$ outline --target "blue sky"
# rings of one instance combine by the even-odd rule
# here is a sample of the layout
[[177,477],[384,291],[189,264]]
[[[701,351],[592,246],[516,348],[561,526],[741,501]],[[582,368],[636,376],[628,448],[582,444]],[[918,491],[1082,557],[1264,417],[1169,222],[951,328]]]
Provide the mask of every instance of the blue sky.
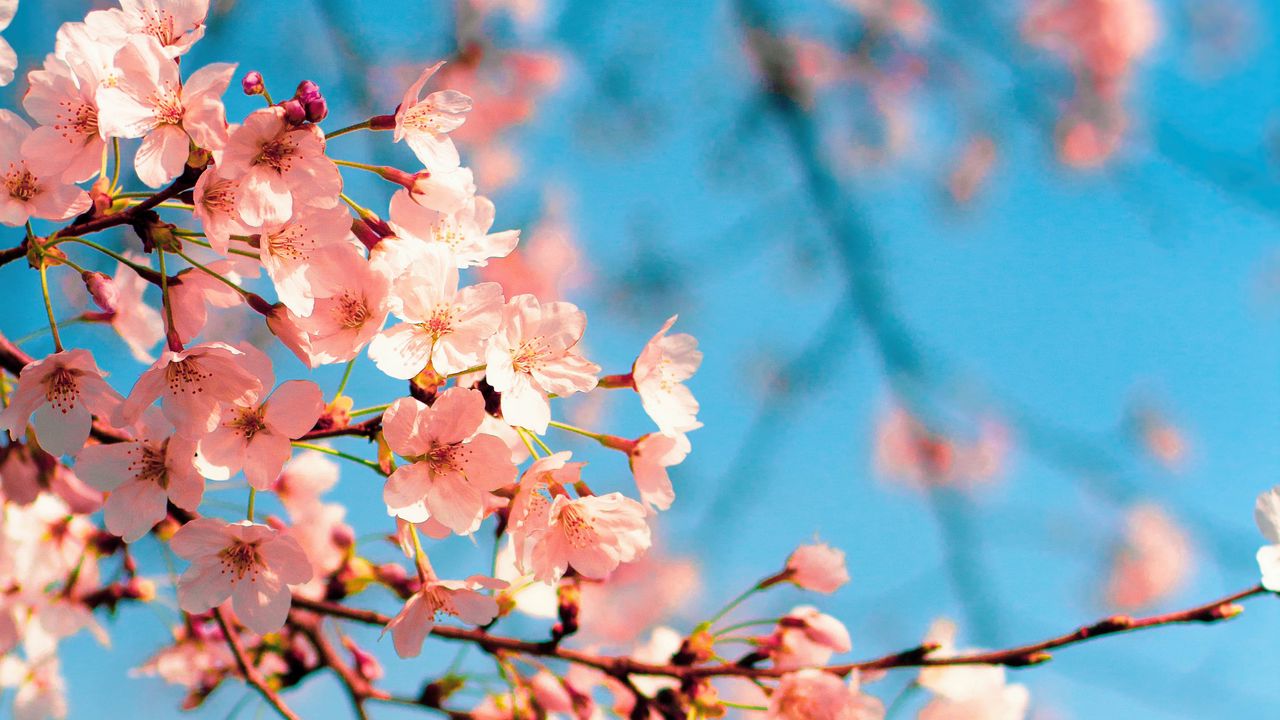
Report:
[[[918,134],[903,158],[840,179],[848,201],[866,210],[888,304],[928,360],[935,398],[965,397],[1013,423],[1014,448],[1001,481],[970,496],[941,498],[967,525],[962,551],[981,582],[965,603],[950,580],[957,533],[944,533],[927,496],[876,478],[871,463],[874,422],[890,399],[883,369],[856,317],[840,315],[826,349],[805,363],[788,363],[822,331],[845,283],[779,125],[763,110],[730,7],[721,3],[581,3],[548,1],[551,17],[540,30],[499,29],[505,45],[557,50],[569,58],[565,83],[513,137],[527,172],[518,187],[494,195],[501,228],[536,219],[547,187],[563,194],[596,280],[571,298],[588,311],[590,356],[612,373],[624,370],[647,337],[672,313],[701,343],[706,362],[691,385],[703,405],[692,457],[675,473],[678,500],[657,526],[667,553],[696,557],[704,573],[701,593],[677,627],[686,627],[780,563],[795,545],[818,535],[847,551],[853,582],[829,599],[784,590],[758,601],[758,617],[811,601],[848,623],[859,658],[913,645],[936,616],[956,617],[972,643],[1017,643],[1061,632],[1109,612],[1099,598],[1107,558],[1127,502],[1154,499],[1190,527],[1198,551],[1194,579],[1160,608],[1185,606],[1255,583],[1253,498],[1277,479],[1280,395],[1277,298],[1261,289],[1276,265],[1280,191],[1266,176],[1279,64],[1275,45],[1262,41],[1244,63],[1210,85],[1187,71],[1181,6],[1161,4],[1165,32],[1134,80],[1132,141],[1107,171],[1078,173],[1056,163],[1045,124],[1021,116],[1006,103],[1016,82],[1049,92],[1051,71],[1016,81],[991,62],[977,62],[977,93],[999,144],[999,164],[973,204],[957,209],[942,200],[938,182],[963,124],[943,93],[921,93],[912,103]],[[1265,717],[1278,700],[1272,639],[1280,634],[1280,609],[1263,597],[1235,621],[1212,628],[1179,627],[1062,651],[1052,664],[1012,675],[1031,688],[1036,709],[1085,718]],[[332,109],[331,128],[359,120],[343,62],[311,1],[231,5],[189,57],[193,64],[228,60],[262,71],[278,96],[303,77],[321,83]],[[132,608],[121,613],[110,652],[83,636],[67,642],[63,655],[74,719],[177,715],[178,692],[150,678],[125,681],[127,672],[165,640],[167,609]],[[336,8],[371,65],[433,61],[448,48],[446,15],[396,0]],[[1134,453],[1121,428],[1127,406],[1139,394],[1155,398],[1185,430],[1193,447],[1187,468],[1171,475]],[[25,0],[7,36],[28,69],[50,50],[57,24],[84,14],[81,2]],[[35,274],[15,264],[2,270],[13,310],[1,327],[12,338],[43,323]],[[337,496],[362,534],[385,522],[375,477],[346,466]],[[834,5],[816,1],[778,12],[786,28],[836,38],[852,20]],[[70,341],[93,348],[123,391],[139,368],[101,328],[68,330]],[[304,717],[343,717],[345,701],[326,677],[288,696]],[[453,658],[441,644],[415,663],[396,662],[380,645],[392,685],[411,693],[416,679]],[[606,405],[610,429],[636,436],[650,427],[634,397],[614,395]],[[390,401],[399,390],[366,365],[349,389],[359,406]],[[1079,464],[1099,454],[1109,457],[1125,496],[1098,495]],[[586,453],[605,488],[627,488],[626,467],[565,437],[557,445]],[[378,136],[343,140],[342,155],[408,160]],[[855,95],[820,100],[811,121],[838,132]],[[486,551],[456,540],[438,564],[469,572]],[[245,691],[229,686],[211,699],[206,715],[223,718]],[[384,189],[352,175],[351,193],[375,206]],[[1060,463],[1045,449],[1066,437],[1085,443]],[[870,689],[889,698],[910,675],[897,672]],[[770,371],[788,367],[783,394],[767,392]],[[1257,6],[1257,37],[1267,39],[1274,13]],[[4,107],[16,107],[23,80],[3,92]],[[316,379],[331,392],[339,371],[328,367]],[[1262,179],[1252,184],[1229,171],[1238,164]],[[228,101],[232,115],[254,107],[238,96]],[[279,355],[282,376],[299,370],[287,355]],[[935,3],[947,19],[965,2]],[[50,349],[43,338],[27,346],[37,355]],[[409,716],[381,707],[375,717]]]

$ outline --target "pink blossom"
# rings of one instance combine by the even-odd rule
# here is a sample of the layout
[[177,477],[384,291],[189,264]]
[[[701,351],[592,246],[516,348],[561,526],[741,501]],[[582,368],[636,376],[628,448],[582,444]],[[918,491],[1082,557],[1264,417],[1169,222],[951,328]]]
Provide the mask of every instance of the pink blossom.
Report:
[[47,452],[37,447],[19,443],[13,443],[0,449],[0,489],[4,490],[0,497],[18,505],[28,505],[45,497],[53,496],[66,505],[66,511],[85,514],[94,512],[102,506],[102,494],[85,485],[73,471]]
[[427,82],[444,63],[440,62],[424,70],[418,78],[406,91],[395,116],[394,142],[406,141],[421,163],[431,169],[459,166],[459,155],[448,133],[462,125],[472,106],[471,98],[454,90],[443,90],[432,92],[422,99],[421,92]]
[[678,317],[670,317],[660,330],[646,345],[633,365],[632,375],[634,385],[640,396],[645,411],[664,433],[670,434],[687,432],[702,426],[695,418],[699,408],[697,400],[683,383],[695,373],[702,360],[702,354],[697,348],[697,341],[689,334],[666,335]]
[[291,594],[287,586],[305,583],[312,577],[311,565],[297,541],[268,526],[245,521],[230,524],[214,518],[198,518],[181,527],[170,541],[170,547],[177,555],[192,562],[178,582],[178,603],[185,612],[198,613],[214,608],[230,598],[237,617],[251,630],[261,635],[276,631],[283,626],[291,603]]
[[478,272],[481,278],[501,284],[507,295],[534,294],[540,301],[549,302],[564,298],[567,290],[585,285],[590,279],[582,254],[575,242],[572,228],[566,218],[563,201],[553,198],[544,216],[527,238],[522,238],[518,249],[504,257],[491,260]]
[[[207,305],[225,309],[239,306],[244,302],[241,294],[217,278],[198,268],[189,268],[180,272],[169,284],[170,302],[173,312],[174,328],[182,343],[191,343],[204,329],[210,317]],[[238,285],[245,277],[257,277],[259,269],[259,264],[241,256],[232,255],[229,259],[208,263],[206,267]]]
[[512,425],[519,425],[539,433],[544,433],[550,419],[550,409],[546,394],[554,393],[562,397],[580,391],[589,391],[596,386],[599,367],[578,354],[576,348],[585,330],[586,317],[576,306],[565,302],[539,303],[535,297],[526,294],[513,297],[503,309],[501,325],[489,342],[486,354],[486,376],[489,383],[501,393],[501,407],[504,419]]
[[13,720],[62,720],[67,717],[68,708],[65,693],[65,682],[60,671],[57,655],[48,654],[25,661],[11,655],[0,657],[0,688],[12,687],[17,688],[13,701]]
[[394,283],[391,302],[392,313],[404,321],[382,332],[370,344],[369,355],[383,372],[397,379],[411,379],[429,365],[440,375],[451,375],[480,364],[486,342],[498,328],[503,303],[501,286],[495,283],[481,283],[458,290],[459,274],[452,258],[445,249],[432,247],[426,249],[410,271]]
[[851,672],[847,686],[839,676],[817,669],[804,669],[783,676],[770,697],[766,717],[772,720],[879,720],[884,717],[884,709],[879,699],[860,693],[858,671]]
[[666,511],[675,499],[675,493],[666,468],[682,463],[692,448],[685,434],[650,433],[640,438],[629,452],[629,462],[641,499],[648,507]]
[[1280,485],[1259,495],[1255,507],[1255,521],[1264,537],[1270,544],[1262,546],[1255,555],[1262,574],[1262,585],[1273,592],[1280,591]]
[[497,616],[499,608],[492,596],[479,592],[479,588],[500,589],[507,586],[504,582],[477,575],[469,578],[465,581],[447,581],[428,579],[420,590],[408,599],[404,607],[386,626],[386,631],[391,632],[395,649],[398,655],[403,658],[418,657],[426,637],[442,615],[452,616],[470,625],[485,625]]
[[650,530],[646,522],[644,507],[637,502],[616,493],[570,499],[562,494],[555,497],[547,511],[547,525],[533,529],[529,542],[531,546],[531,569],[536,579],[545,582],[556,582],[570,566],[586,578],[603,579],[622,563],[633,561],[651,545]]
[[351,360],[381,329],[389,310],[389,279],[367,261],[351,245],[342,245],[319,254],[310,270],[312,285],[328,288],[326,296],[314,298],[313,310],[309,316],[295,318],[296,325],[307,334],[307,350],[313,366]]
[[346,243],[351,234],[351,216],[343,205],[325,209],[305,206],[298,208],[286,222],[264,226],[258,235],[259,253],[263,264],[276,289],[277,296],[292,312],[304,317],[312,314],[316,295],[329,295],[330,289],[322,281],[323,274],[312,271],[317,253]]
[[31,127],[15,113],[6,109],[0,109],[0,180],[0,223],[13,226],[23,225],[31,217],[62,221],[89,209],[90,201],[86,193],[74,185],[54,180],[53,174],[36,174],[22,154],[23,145],[32,132]]
[[157,188],[183,172],[191,143],[206,150],[220,150],[228,142],[224,107],[221,99],[235,70],[235,65],[220,63],[208,65],[194,72],[185,83],[181,83],[177,64],[167,57],[163,48],[155,38],[138,34],[130,39],[116,56],[116,64],[124,76],[117,86],[103,88],[98,91],[99,123],[103,137],[145,137],[137,152],[134,167],[139,178],[150,187]]
[[314,578],[305,590],[312,591],[311,585],[318,586],[312,596],[324,597],[324,579],[344,565],[353,531],[344,521],[347,509],[342,505],[334,503],[317,504],[300,512],[291,512],[290,517],[293,523],[284,533],[295,539],[311,563]]
[[[645,629],[668,618],[694,603],[700,590],[701,581],[698,568],[691,559],[671,556],[650,549],[646,554],[610,573],[607,583],[584,583],[580,585],[581,599],[579,614],[580,635],[609,644],[629,644]],[[534,587],[548,587],[540,583]]]
[[155,363],[142,374],[119,409],[117,426],[131,425],[156,398],[161,398],[162,411],[179,433],[195,439],[217,427],[222,404],[235,402],[262,390],[261,384],[246,367],[243,352],[223,343],[215,342],[201,344],[179,352],[166,349]]
[[[12,82],[18,61],[15,51],[5,38],[0,37],[0,85],[7,85]],[[0,4],[0,31],[6,30],[11,23],[16,12],[19,0],[2,0]]]
[[827,664],[834,653],[847,653],[852,647],[848,631],[840,621],[809,606],[798,606],[782,618],[774,635],[766,642],[777,667],[786,668],[813,667]]
[[203,466],[214,470],[211,477],[225,478],[242,469],[250,486],[260,490],[269,490],[292,454],[291,442],[311,430],[324,408],[322,391],[314,382],[303,380],[286,381],[268,395],[263,394],[275,383],[270,361],[261,351],[246,343],[240,348],[244,363],[259,381],[263,393],[250,393],[224,404],[216,427],[198,441]]
[[785,579],[804,589],[827,594],[832,593],[848,582],[850,578],[846,567],[845,553],[824,543],[815,543],[798,547],[788,558],[784,572]]
[[546,528],[550,521],[549,516],[550,503],[545,493],[547,491],[560,494],[580,481],[583,462],[567,462],[573,453],[562,451],[535,460],[523,473],[508,513],[508,534],[512,537],[517,567],[523,570],[528,567],[536,533]]
[[121,396],[107,384],[91,353],[83,349],[74,349],[53,354],[24,366],[19,375],[18,384],[9,404],[0,415],[0,426],[6,427],[15,441],[23,437],[28,420],[35,414],[32,423],[41,446],[54,456],[74,454],[82,448],[89,435],[93,415],[109,419],[122,400]]
[[[477,196],[469,198],[452,212],[443,212],[425,207],[414,200],[406,189],[394,193],[390,204],[389,224],[398,236],[412,247],[427,243],[436,243],[447,247],[453,254],[457,268],[484,266],[490,258],[507,256],[519,242],[519,230],[512,230],[489,233],[495,218],[495,207],[488,198]],[[414,250],[408,250],[408,258],[414,258]]]
[[243,221],[253,227],[283,223],[293,216],[295,205],[308,205],[323,209],[336,207],[342,187],[342,179],[336,165],[326,157],[324,135],[314,124],[296,127],[287,123],[282,107],[274,106],[254,111],[230,134],[220,165],[220,173],[228,179],[241,181],[235,205]]
[[[999,666],[983,665],[956,665],[924,668],[920,672],[917,683],[933,694],[933,698],[919,716],[931,720],[1023,720],[1029,701],[1029,694],[1024,686],[1007,684],[1005,669]],[[957,653],[954,642],[957,627],[951,621],[943,619],[934,622],[926,635],[925,641],[939,646],[930,656],[941,658],[954,657]]]
[[1193,555],[1191,542],[1185,530],[1159,506],[1152,504],[1140,504],[1129,511],[1126,516],[1124,539],[1114,558],[1106,591],[1109,602],[1123,609],[1134,609],[1149,605],[1170,595],[1186,582],[1191,572]]
[[241,183],[239,179],[229,179],[222,176],[217,166],[211,164],[200,176],[194,187],[194,217],[200,222],[213,249],[220,254],[227,255],[232,235],[249,235],[255,232],[243,223],[236,208],[236,201]]
[[28,73],[30,89],[23,98],[23,108],[39,124],[23,143],[22,152],[33,172],[43,177],[59,176],[60,181],[68,184],[88,180],[99,172],[105,141],[99,132],[96,94],[99,86],[96,78],[81,75],[64,61],[50,54],[45,60],[43,69]]
[[291,516],[295,518],[321,507],[320,496],[337,484],[339,477],[339,466],[322,453],[312,450],[307,450],[300,453],[285,464],[272,489]]
[[458,534],[469,534],[479,527],[486,509],[485,494],[513,481],[516,472],[505,443],[491,435],[477,433],[485,413],[483,396],[478,391],[462,388],[451,388],[440,395],[430,408],[413,398],[400,398],[385,412],[383,422],[384,437],[393,451],[411,462],[396,470],[387,480],[383,496],[389,512],[409,522],[423,522],[430,516]]
[[[164,337],[163,320],[158,310],[145,302],[143,296],[150,283],[131,268],[121,263],[112,279],[119,293],[115,312],[110,315],[109,323],[129,348],[131,354],[138,362],[152,363],[156,359],[150,352]],[[124,256],[132,262],[147,265],[147,257],[127,251]]]
[[209,0],[120,0],[121,8],[90,12],[86,19],[86,23],[94,34],[105,42],[115,42],[122,43],[124,39],[137,34],[148,35],[156,39],[163,48],[168,57],[175,58],[186,53],[194,43],[202,37],[205,31],[205,20],[208,10]]
[[195,467],[196,443],[164,427],[165,423],[157,418],[148,418],[134,441],[90,446],[81,452],[76,464],[77,472],[93,487],[110,493],[105,504],[104,517],[107,530],[129,542],[136,542],[167,516],[167,502],[189,511],[195,511],[201,502],[205,483]]

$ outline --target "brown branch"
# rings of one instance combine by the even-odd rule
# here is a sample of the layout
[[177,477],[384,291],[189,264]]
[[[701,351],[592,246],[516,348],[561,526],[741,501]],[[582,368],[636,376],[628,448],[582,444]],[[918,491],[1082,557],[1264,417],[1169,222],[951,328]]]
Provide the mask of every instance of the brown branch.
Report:
[[224,616],[221,608],[215,608],[213,614],[219,625],[235,658],[238,668],[245,679],[280,715],[288,720],[300,720],[300,717],[287,706],[276,691],[269,687],[256,667],[250,663],[237,633]]
[[371,683],[345,662],[337,650],[325,635],[321,617],[308,616],[310,620],[295,618],[291,620],[292,624],[306,636],[316,650],[322,666],[326,666],[333,670],[346,690],[357,716],[361,720],[367,720],[368,716],[364,706],[365,702],[370,699],[385,699],[388,694],[373,687]]
[[56,232],[55,235],[63,237],[83,235],[101,231],[113,227],[130,223],[139,216],[166,201],[193,187],[201,171],[187,166],[183,173],[169,185],[137,204],[119,212],[100,216],[72,224]]
[[359,436],[372,439],[380,431],[383,415],[381,413],[358,424],[336,427],[323,427],[317,426],[297,440],[301,441],[342,436]]
[[2,250],[0,250],[0,266],[2,266],[26,256],[28,248],[28,243],[25,236],[22,241],[16,246]]
[[[1270,592],[1258,585],[1189,609],[1140,618],[1113,616],[1046,640],[1001,650],[967,653],[945,657],[930,656],[937,647],[926,645],[872,659],[828,666],[825,670],[843,675],[855,670],[882,670],[896,668],[981,664],[1020,667],[1042,663],[1051,659],[1048,650],[1079,644],[1101,637],[1178,624],[1219,622],[1237,616],[1243,609],[1236,602]],[[722,676],[761,678],[779,677],[794,670],[781,668],[758,668],[729,663],[694,666],[645,663],[626,657],[602,656],[558,646],[548,642],[534,642],[490,634],[481,630],[436,625],[431,634],[444,639],[473,642],[487,651],[502,650],[530,655],[550,657],[599,669],[616,677],[635,674],[669,676],[684,680]],[[294,596],[294,605],[315,612],[373,625],[385,626],[391,618],[380,613]]]

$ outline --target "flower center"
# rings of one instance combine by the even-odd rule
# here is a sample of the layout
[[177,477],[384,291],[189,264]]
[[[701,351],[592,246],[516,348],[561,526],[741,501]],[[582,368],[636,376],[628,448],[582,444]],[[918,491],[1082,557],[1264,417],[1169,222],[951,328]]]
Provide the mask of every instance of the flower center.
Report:
[[596,544],[597,536],[591,517],[587,514],[575,503],[570,503],[563,506],[558,516],[566,538],[573,547],[580,549]]
[[436,135],[441,134],[436,108],[431,102],[423,102],[407,110],[402,117],[402,126]]
[[426,321],[418,324],[418,327],[432,336],[434,341],[453,331],[453,318],[454,308],[451,304],[441,303],[436,305],[430,318]]
[[63,100],[59,102],[60,109],[58,110],[54,126],[61,136],[70,141],[84,141],[86,136],[99,136],[97,109],[94,106],[78,100]]
[[269,253],[278,258],[289,260],[302,260],[307,257],[310,246],[306,236],[307,229],[305,225],[295,223],[287,225],[275,233],[266,236],[267,245]]
[[151,100],[157,122],[161,124],[177,125],[182,122],[184,110],[180,97],[174,89],[165,87],[154,94]]
[[136,450],[130,452],[130,460],[127,470],[130,476],[142,482],[153,483],[163,488],[167,489],[169,482],[168,470],[166,460],[168,439],[158,444],[140,443],[136,446]]
[[237,580],[243,579],[247,573],[250,577],[250,581],[255,583],[257,572],[263,565],[256,543],[247,543],[236,541],[219,553],[219,557],[223,574],[230,573],[234,575]]
[[517,373],[529,373],[541,366],[546,354],[547,350],[543,345],[543,338],[539,336],[529,339],[523,340],[520,344],[511,354],[513,368]]
[[78,383],[75,373],[67,368],[60,367],[49,375],[46,381],[46,401],[64,415],[75,407],[79,395]]
[[162,45],[171,45],[176,38],[175,21],[172,15],[168,11],[157,9],[152,10],[144,10],[141,32],[153,36],[159,40]]
[[442,620],[445,616],[456,614],[452,606],[452,602],[448,592],[443,588],[434,585],[423,591],[423,600],[431,610],[435,620]]
[[5,175],[4,181],[8,194],[12,197],[22,202],[28,202],[41,191],[37,178],[27,169],[25,162],[20,165],[11,162],[8,171]]
[[206,186],[205,191],[201,199],[202,206],[211,214],[230,214],[235,206],[235,198],[239,183],[233,180],[219,179]]
[[180,361],[170,363],[166,368],[166,378],[171,396],[186,393],[197,395],[204,392],[203,383],[210,378],[211,374],[201,367],[198,361],[192,358],[187,358]]
[[281,137],[264,143],[254,164],[259,165],[265,165],[281,173],[285,172],[290,168],[292,159],[296,152],[296,146],[285,138]]
[[243,435],[245,441],[249,441],[259,432],[266,428],[263,416],[263,411],[259,408],[236,407],[234,411],[235,415],[225,426]]
[[334,309],[334,314],[337,321],[343,328],[350,329],[360,328],[369,320],[370,314],[363,299],[348,292],[340,296]]

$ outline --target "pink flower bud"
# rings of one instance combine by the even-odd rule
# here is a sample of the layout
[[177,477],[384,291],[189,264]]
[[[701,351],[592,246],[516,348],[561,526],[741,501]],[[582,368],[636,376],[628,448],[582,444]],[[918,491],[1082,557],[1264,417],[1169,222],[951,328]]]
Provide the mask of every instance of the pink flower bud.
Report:
[[786,579],[804,589],[826,594],[830,594],[849,581],[849,575],[846,568],[844,552],[821,543],[798,547],[788,559],[785,573]]
[[119,296],[119,292],[112,278],[100,272],[92,271],[87,271],[82,274],[82,279],[95,304],[103,311],[107,313],[116,313]]
[[250,71],[243,76],[241,83],[243,94],[251,96],[264,94],[265,90],[265,86],[263,78],[260,72],[256,71]]
[[286,121],[292,125],[299,125],[306,121],[307,117],[306,109],[302,102],[295,98],[291,98],[278,104],[284,109]]

